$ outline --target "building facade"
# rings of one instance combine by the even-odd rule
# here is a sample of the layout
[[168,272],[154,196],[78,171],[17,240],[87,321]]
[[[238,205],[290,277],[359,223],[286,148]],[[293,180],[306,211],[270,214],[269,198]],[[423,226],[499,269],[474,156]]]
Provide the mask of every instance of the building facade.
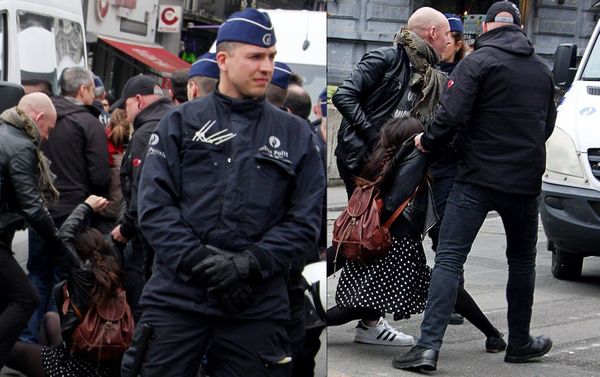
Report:
[[[462,15],[472,25],[479,23],[489,7],[496,0],[477,1],[464,0],[328,0],[328,83],[337,85],[348,76],[353,67],[368,50],[390,44],[395,34],[406,22],[414,10],[424,6],[432,7],[446,13],[454,13]],[[522,0],[514,1],[520,8],[525,31],[534,44],[536,51],[552,65],[552,56],[560,43],[574,43],[578,45],[578,53],[580,57],[600,16],[600,2],[596,0]]]

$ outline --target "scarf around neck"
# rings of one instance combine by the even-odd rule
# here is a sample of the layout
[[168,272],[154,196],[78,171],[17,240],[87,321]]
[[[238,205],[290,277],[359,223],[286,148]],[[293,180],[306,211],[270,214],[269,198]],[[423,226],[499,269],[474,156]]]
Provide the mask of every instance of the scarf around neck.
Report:
[[40,137],[35,123],[22,110],[17,107],[6,109],[0,116],[0,122],[9,124],[20,130],[32,141],[36,148],[38,171],[38,175],[41,185],[40,190],[45,203],[49,201],[57,201],[59,194],[53,183],[54,177],[50,169],[50,162],[39,148]]
[[427,126],[433,121],[436,109],[442,92],[447,83],[447,76],[442,72],[436,69],[435,67],[439,60],[438,56],[431,46],[413,32],[403,28],[396,36],[394,40],[394,44],[403,46],[408,56],[414,70],[409,81],[409,85],[414,92],[419,94],[419,98],[411,110],[411,114],[422,122]]

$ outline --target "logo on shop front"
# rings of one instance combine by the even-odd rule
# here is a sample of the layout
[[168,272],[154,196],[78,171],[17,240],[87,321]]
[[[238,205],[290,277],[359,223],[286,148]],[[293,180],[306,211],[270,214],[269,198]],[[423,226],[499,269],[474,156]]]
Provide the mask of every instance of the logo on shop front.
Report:
[[163,23],[170,26],[171,25],[175,24],[179,19],[175,10],[173,7],[167,7],[162,10],[160,17]]
[[106,16],[108,12],[109,8],[109,0],[97,0],[97,13],[100,20],[103,20]]

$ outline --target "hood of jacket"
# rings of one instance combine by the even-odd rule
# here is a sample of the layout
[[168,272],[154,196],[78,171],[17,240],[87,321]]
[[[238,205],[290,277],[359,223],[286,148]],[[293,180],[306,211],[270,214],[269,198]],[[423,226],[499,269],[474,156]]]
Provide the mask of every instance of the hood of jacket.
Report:
[[53,96],[51,99],[56,109],[57,115],[57,119],[73,114],[78,113],[91,113],[94,117],[98,117],[100,115],[100,111],[92,105],[79,105],[68,99],[62,96]]
[[175,105],[169,97],[163,97],[154,102],[142,110],[135,118],[133,124],[135,130],[139,128],[145,124],[151,122],[158,123],[164,114]]
[[514,54],[528,56],[532,55],[534,53],[534,49],[533,45],[519,26],[515,25],[507,25],[489,31],[481,35],[475,42],[475,50],[485,47],[492,47]]

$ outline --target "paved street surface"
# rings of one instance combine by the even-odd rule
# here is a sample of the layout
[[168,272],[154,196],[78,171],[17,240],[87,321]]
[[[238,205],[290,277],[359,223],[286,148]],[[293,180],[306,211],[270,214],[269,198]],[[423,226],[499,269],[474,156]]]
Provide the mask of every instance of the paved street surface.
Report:
[[[537,275],[532,324],[532,333],[536,335],[545,334],[552,338],[554,345],[550,353],[537,362],[525,364],[508,364],[503,362],[504,353],[488,354],[484,350],[485,338],[472,324],[448,327],[437,370],[433,375],[446,376],[530,377],[534,376],[555,377],[583,377],[600,376],[600,258],[585,258],[584,263],[583,278],[576,282],[561,281],[554,278],[550,273],[551,253],[546,250],[546,239],[540,222],[538,245]],[[507,267],[504,254],[505,241],[501,219],[494,213],[489,215],[476,241],[465,267],[466,287],[488,317],[502,332],[507,333],[505,287],[507,276]],[[327,361],[329,377],[417,376],[417,374],[392,368],[391,362],[395,354],[408,351],[409,347],[390,347],[359,344],[353,343],[355,321],[349,324],[328,329],[328,351]],[[328,189],[329,215],[329,227],[345,205],[346,197],[342,187],[334,187]],[[389,314],[387,320],[406,334],[417,335],[422,315],[416,315],[412,319],[395,322]],[[328,278],[328,306],[333,306],[337,278]],[[431,266],[433,259],[430,243],[426,242],[427,257]]]

